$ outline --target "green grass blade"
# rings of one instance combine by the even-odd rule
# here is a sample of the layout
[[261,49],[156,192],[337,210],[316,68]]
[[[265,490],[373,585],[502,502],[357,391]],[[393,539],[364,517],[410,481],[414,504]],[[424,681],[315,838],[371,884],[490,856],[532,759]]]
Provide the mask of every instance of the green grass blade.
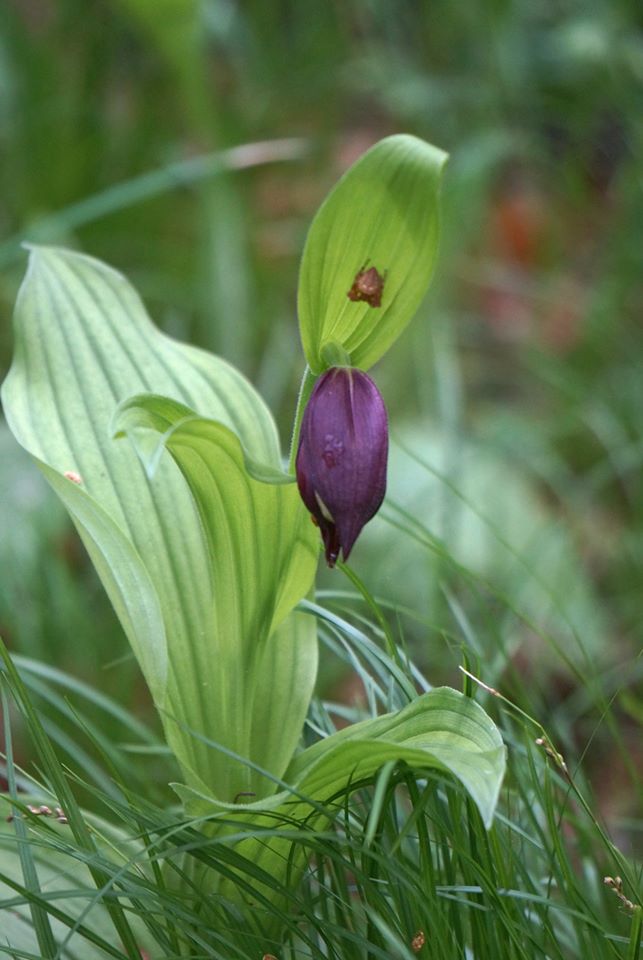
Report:
[[[43,960],[52,960],[56,955],[56,947],[47,912],[35,902],[41,892],[39,880],[27,834],[27,830],[17,808],[13,808],[15,816],[13,821],[17,840],[19,856],[24,878],[25,887],[34,897],[30,907],[34,929]],[[5,747],[7,778],[10,796],[15,800],[17,796],[13,759],[11,724],[6,686],[6,678],[0,675],[0,690],[2,702],[2,713],[5,738]]]
[[[95,844],[64,773],[60,765],[26,689],[4,645],[0,639],[0,654],[5,675],[13,696],[24,715],[37,753],[56,797],[68,820],[70,828],[79,847],[91,855],[96,851]],[[139,960],[139,953],[136,941],[123,910],[117,901],[107,901],[107,908],[115,929],[131,960]],[[97,887],[102,888],[110,879],[98,867],[93,867],[90,859],[88,866]]]

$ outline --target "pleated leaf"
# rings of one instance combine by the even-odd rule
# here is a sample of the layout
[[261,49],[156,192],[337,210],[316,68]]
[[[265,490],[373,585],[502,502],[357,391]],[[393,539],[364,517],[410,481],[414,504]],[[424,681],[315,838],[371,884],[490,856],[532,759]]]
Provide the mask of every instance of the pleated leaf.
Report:
[[[294,758],[284,777],[292,788],[274,795],[267,802],[247,805],[247,813],[258,825],[271,826],[275,820],[265,815],[268,810],[322,826],[323,819],[314,804],[300,798],[310,798],[318,805],[375,776],[378,770],[389,761],[404,762],[418,773],[434,769],[450,774],[460,782],[475,804],[486,827],[491,826],[505,770],[506,752],[498,729],[479,704],[455,690],[443,686],[420,696],[401,711],[349,726],[308,748]],[[305,861],[298,852],[293,858],[290,840],[277,836],[244,840],[238,849],[280,883],[296,883],[297,870],[304,869]],[[198,797],[193,791],[176,786],[192,813],[202,815],[212,810],[206,799]],[[234,896],[231,888],[226,885],[225,893]]]
[[[272,484],[257,480],[247,472],[242,446],[234,433],[220,423],[200,418],[183,405],[162,397],[148,395],[132,398],[120,407],[114,424],[116,431],[136,436],[148,470],[155,471],[161,449],[170,452],[186,479],[199,511],[206,536],[213,594],[213,628],[210,654],[218,670],[209,671],[205,694],[210,702],[211,737],[236,753],[281,776],[296,748],[310,698],[316,651],[302,614],[290,626],[294,643],[286,642],[290,634],[276,629],[311,586],[318,557],[317,536],[294,484]],[[212,752],[217,765],[217,796],[232,801],[238,793],[261,795],[274,790],[270,781],[262,781],[250,767]],[[139,443],[144,433],[156,438],[156,445]],[[174,672],[182,689],[179,665]]]
[[498,729],[480,705],[470,698],[448,687],[436,688],[413,701],[401,711],[349,726],[303,751],[292,761],[285,778],[308,796],[325,799],[337,793],[349,779],[356,780],[372,776],[381,765],[391,759],[404,760],[412,766],[437,768],[453,774],[463,785],[476,805],[486,826],[490,827],[505,767],[505,749]]
[[[314,374],[341,360],[366,370],[384,354],[410,321],[428,288],[437,255],[439,232],[439,185],[447,154],[429,144],[410,135],[396,135],[382,140],[364,154],[341,179],[316,214],[308,234],[301,265],[298,300],[301,339],[308,363]],[[378,272],[370,277],[376,288],[376,296],[369,294],[368,280],[361,291],[359,275],[373,269]]]
[[[180,760],[186,780],[216,795],[220,758],[187,730],[217,737],[214,720],[220,713],[208,687],[222,666],[217,661],[215,601],[209,555],[210,546],[189,487],[170,455],[162,455],[152,482],[130,444],[112,439],[110,423],[117,404],[136,394],[147,391],[171,397],[232,430],[250,459],[278,473],[281,465],[276,428],[267,408],[249,383],[229,364],[200,350],[174,342],[153,327],[137,294],[121,275],[89,257],[61,250],[34,248],[16,306],[14,360],[1,392],[7,422],[19,442],[33,455],[72,516],[128,636],[162,716],[170,746]],[[314,682],[315,658],[311,657],[307,673],[300,664],[301,631],[306,632],[305,649],[315,643],[311,618],[302,625],[284,624],[279,630],[284,642],[278,665],[282,672],[291,652],[297,667],[285,672],[293,686],[280,685],[285,699],[298,704]]]

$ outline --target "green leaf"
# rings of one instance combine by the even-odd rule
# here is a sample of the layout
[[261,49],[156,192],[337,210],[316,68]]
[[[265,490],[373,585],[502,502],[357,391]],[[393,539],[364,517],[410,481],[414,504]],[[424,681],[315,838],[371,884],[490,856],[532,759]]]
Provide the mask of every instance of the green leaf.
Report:
[[[152,394],[139,394],[125,401],[115,410],[111,425],[110,431],[116,437],[128,435],[141,460],[150,478],[154,476],[165,448],[164,443],[158,439],[158,432],[166,429],[173,430],[179,420],[199,419],[197,414],[190,407],[168,398]],[[255,479],[270,484],[294,484],[296,480],[295,476],[274,465],[262,463],[251,457],[245,449],[241,446],[246,471]],[[153,398],[156,402],[158,410],[164,412],[159,416],[154,416],[153,411],[154,406],[146,402]],[[146,416],[141,416],[141,409],[146,410]],[[163,417],[172,417],[171,422]]]
[[[328,365],[326,352],[346,351],[353,365],[367,370],[386,352],[414,315],[429,285],[437,254],[439,231],[438,193],[446,153],[410,135],[396,135],[382,140],[363,155],[340,180],[317,213],[309,231],[301,264],[298,303],[301,337],[308,364],[314,373],[320,373]],[[384,279],[381,307],[363,301],[353,302],[347,296],[360,269],[374,267]]]
[[461,782],[475,803],[486,827],[491,825],[505,768],[505,749],[498,729],[480,705],[452,688],[441,687],[420,696],[400,711],[349,726],[303,751],[293,760],[286,773],[286,779],[307,795],[319,799],[327,799],[343,788],[348,781],[372,777],[385,762],[394,759],[403,760],[415,768],[436,768],[452,774]]
[[[123,403],[115,419],[115,429],[139,436],[148,434],[156,437],[157,449],[147,445],[144,454],[146,465],[156,468],[161,450],[168,449],[183,472],[199,510],[207,542],[211,579],[214,587],[213,624],[209,655],[218,668],[208,673],[207,688],[211,728],[225,747],[281,776],[296,747],[312,692],[316,644],[303,616],[285,632],[276,630],[311,586],[318,558],[317,536],[294,485],[269,484],[258,481],[247,472],[242,447],[236,435],[220,423],[198,417],[183,405],[159,396],[140,396]],[[245,765],[211,751],[212,781],[216,774],[217,796],[231,800],[240,792],[263,795],[275,789]],[[176,715],[184,698],[193,695],[189,670],[184,683],[181,668],[174,670]]]
[[158,709],[165,709],[169,663],[163,607],[155,590],[154,581],[145,565],[144,558],[136,549],[127,535],[96,500],[86,495],[81,488],[45,463],[36,458],[36,463],[70,514],[134,651]]
[[[174,342],[153,327],[135,291],[120,274],[88,257],[56,249],[34,248],[15,312],[15,356],[1,392],[8,425],[18,440],[34,457],[71,514],[122,623],[162,715],[168,741],[180,761],[188,781],[217,793],[217,755],[197,735],[214,733],[221,706],[213,702],[210,684],[219,683],[222,664],[217,662],[215,600],[221,593],[213,583],[208,540],[188,485],[170,456],[162,455],[152,483],[131,445],[113,440],[110,431],[111,416],[119,403],[146,390],[169,396],[234,431],[247,457],[278,473],[282,469],[278,440],[271,414],[250,384],[227,363],[195,348]],[[308,618],[305,628],[284,624],[278,631],[285,647],[261,681],[269,685],[277,668],[299,689],[290,689],[284,678],[279,687],[297,717],[301,712],[300,700],[313,685],[315,668],[313,620]],[[289,650],[298,664],[301,647],[309,652],[309,666],[285,671]],[[294,486],[279,487],[295,495]],[[304,629],[306,641],[296,639]]]
[[[434,689],[416,699],[400,711],[350,726],[318,742],[296,756],[285,773],[285,781],[292,786],[263,802],[247,804],[243,817],[264,826],[275,825],[274,812],[321,828],[325,815],[318,810],[320,805],[356,785],[372,779],[383,765],[392,762],[404,762],[417,772],[436,769],[452,775],[462,784],[474,802],[486,827],[491,826],[505,770],[506,752],[498,729],[479,704],[455,690],[445,687]],[[281,838],[277,832],[274,836],[244,840],[239,847],[240,852],[275,879],[275,889],[285,883],[296,885],[296,873],[306,865],[301,854],[291,852],[292,838]],[[205,797],[175,785],[193,815],[205,815],[213,809]],[[226,886],[225,893],[235,896]]]

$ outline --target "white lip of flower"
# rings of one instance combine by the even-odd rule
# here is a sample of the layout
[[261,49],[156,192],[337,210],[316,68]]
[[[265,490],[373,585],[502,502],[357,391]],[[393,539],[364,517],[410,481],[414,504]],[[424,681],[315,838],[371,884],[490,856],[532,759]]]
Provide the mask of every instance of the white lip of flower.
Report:
[[335,522],[333,517],[326,505],[321,498],[315,490],[314,494],[316,500],[318,504],[323,517],[331,523]]

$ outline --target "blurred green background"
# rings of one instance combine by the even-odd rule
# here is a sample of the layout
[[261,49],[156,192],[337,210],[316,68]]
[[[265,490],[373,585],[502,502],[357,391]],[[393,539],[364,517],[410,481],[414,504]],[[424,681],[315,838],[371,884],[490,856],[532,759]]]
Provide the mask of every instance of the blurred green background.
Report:
[[[314,210],[345,167],[381,136],[405,130],[426,139],[451,153],[444,186],[442,255],[433,286],[417,320],[374,373],[390,407],[393,440],[389,501],[353,552],[354,565],[372,592],[393,605],[392,624],[432,680],[456,683],[463,650],[482,676],[544,719],[550,716],[577,755],[591,743],[595,770],[607,770],[604,810],[628,815],[628,775],[640,757],[641,667],[643,500],[641,495],[643,347],[640,322],[641,291],[643,10],[634,0],[471,0],[340,0],[310,3],[220,0],[3,0],[0,15],[0,376],[11,362],[11,309],[25,266],[23,240],[76,246],[124,271],[142,294],[156,323],[174,335],[223,354],[250,376],[273,409],[286,447],[302,364],[295,312],[298,261]],[[55,664],[145,713],[145,694],[121,634],[67,520],[5,428],[0,423],[0,632],[12,651]],[[336,574],[322,578],[327,602],[345,607],[349,583]],[[613,704],[619,751],[600,745],[605,703]],[[362,694],[327,669],[326,689],[351,701]]]

